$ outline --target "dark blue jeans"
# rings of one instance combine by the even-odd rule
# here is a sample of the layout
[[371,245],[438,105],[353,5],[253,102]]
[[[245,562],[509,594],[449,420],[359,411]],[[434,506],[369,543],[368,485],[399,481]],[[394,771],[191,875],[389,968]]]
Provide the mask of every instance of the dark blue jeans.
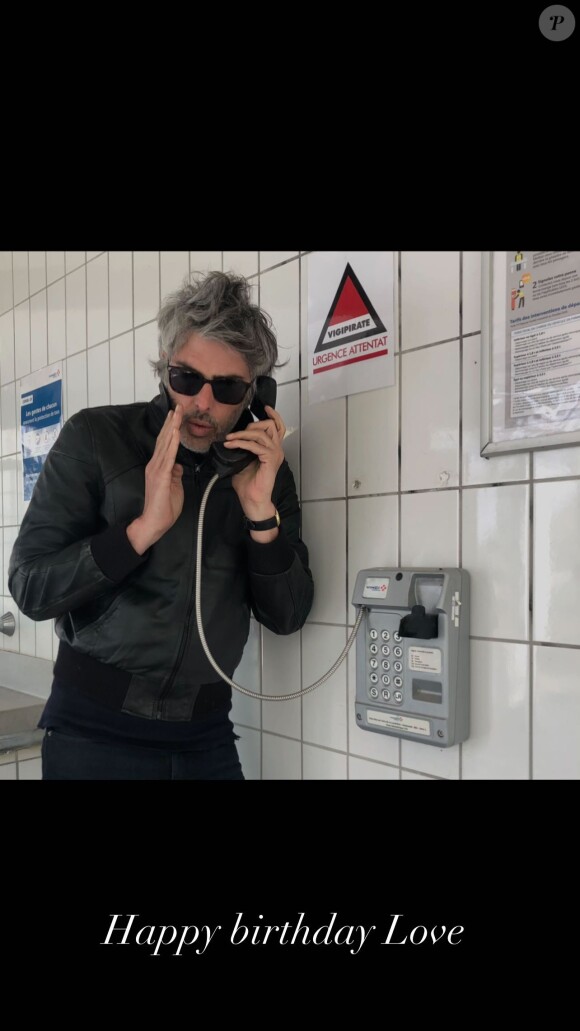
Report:
[[104,743],[67,731],[48,729],[42,743],[42,780],[244,780],[233,733],[226,735],[231,739],[213,745],[205,750],[187,751],[175,751],[122,743]]

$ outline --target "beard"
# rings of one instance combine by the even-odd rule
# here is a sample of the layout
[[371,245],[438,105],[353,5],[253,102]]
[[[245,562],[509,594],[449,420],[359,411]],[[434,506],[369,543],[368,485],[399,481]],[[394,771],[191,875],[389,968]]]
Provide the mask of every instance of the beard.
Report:
[[[246,405],[242,404],[233,407],[231,416],[223,422],[219,422],[206,414],[197,413],[195,409],[184,417],[180,430],[180,443],[189,451],[200,454],[206,454],[214,443],[223,441],[228,433],[232,430],[238,421]],[[189,426],[190,421],[198,423],[211,430],[206,435],[196,436]],[[177,403],[172,400],[171,406],[174,410]]]

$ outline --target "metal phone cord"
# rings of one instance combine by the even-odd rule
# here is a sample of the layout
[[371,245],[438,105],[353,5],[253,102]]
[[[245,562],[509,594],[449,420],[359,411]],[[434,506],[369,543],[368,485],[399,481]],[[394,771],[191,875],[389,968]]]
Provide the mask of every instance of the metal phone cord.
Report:
[[210,663],[223,680],[245,695],[261,700],[283,701],[302,696],[322,685],[340,666],[354,642],[358,628],[362,619],[365,609],[361,606],[354,627],[342,652],[332,667],[320,678],[314,683],[299,691],[281,695],[261,694],[247,689],[236,683],[224,673],[212,656],[206,641],[201,618],[201,564],[203,529],[205,510],[210,491],[219,478],[216,473],[208,484],[203,496],[200,507],[197,536],[197,556],[195,584],[195,608],[197,628],[204,651]]

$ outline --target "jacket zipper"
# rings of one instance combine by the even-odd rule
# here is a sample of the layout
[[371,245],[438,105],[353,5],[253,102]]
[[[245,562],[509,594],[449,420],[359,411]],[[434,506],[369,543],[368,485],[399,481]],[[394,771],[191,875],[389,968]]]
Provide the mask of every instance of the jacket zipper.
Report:
[[[162,710],[164,702],[168,695],[175,680],[183,659],[187,644],[190,627],[190,621],[195,602],[195,585],[198,557],[196,552],[193,569],[192,587],[178,654],[174,667],[158,699],[155,716],[156,719],[162,719]],[[199,511],[201,495],[200,486],[200,465],[194,465],[194,498],[196,506],[196,515],[194,527],[194,546],[197,552],[197,536]]]

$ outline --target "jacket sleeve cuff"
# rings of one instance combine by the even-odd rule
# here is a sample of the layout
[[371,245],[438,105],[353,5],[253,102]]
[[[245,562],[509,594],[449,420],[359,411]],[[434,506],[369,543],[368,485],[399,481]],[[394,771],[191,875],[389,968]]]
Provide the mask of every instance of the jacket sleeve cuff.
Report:
[[125,523],[109,527],[92,538],[90,545],[93,558],[101,571],[108,579],[114,582],[120,582],[147,559],[148,551],[141,556],[134,550],[127,536]]
[[257,542],[249,535],[247,543],[249,567],[249,571],[265,575],[273,575],[287,572],[293,564],[295,553],[293,548],[280,527],[277,537],[272,541],[264,544]]

